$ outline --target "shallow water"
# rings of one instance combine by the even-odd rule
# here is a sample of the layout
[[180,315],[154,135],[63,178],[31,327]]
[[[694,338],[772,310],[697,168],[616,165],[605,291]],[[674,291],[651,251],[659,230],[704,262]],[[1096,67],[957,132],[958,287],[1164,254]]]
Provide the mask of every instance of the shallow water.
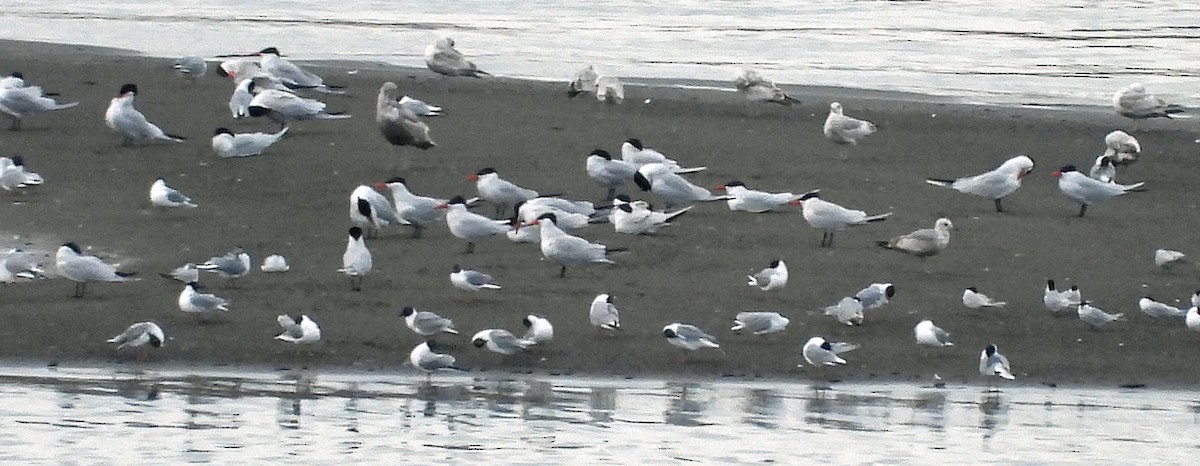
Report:
[[129,0],[9,0],[0,12],[0,37],[130,48],[165,57],[247,53],[273,44],[295,59],[360,59],[423,67],[423,48],[439,36],[448,35],[484,69],[503,75],[566,80],[579,66],[594,62],[602,72],[623,77],[686,78],[730,82],[740,67],[755,67],[778,82],[926,93],[980,102],[1107,105],[1113,91],[1132,81],[1147,82],[1152,92],[1182,104],[1200,104],[1194,88],[1200,44],[1199,3],[1165,0],[959,1],[856,1],[832,0],[797,2],[681,0],[649,3],[626,0],[579,2],[548,0],[529,2],[466,0],[392,3],[367,0],[258,0],[251,6],[232,0],[149,2]]
[[414,463],[457,463],[485,461],[492,464],[734,464],[859,463],[1033,464],[1098,462],[1153,457],[1156,464],[1182,464],[1200,454],[1195,438],[1200,426],[1200,400],[1188,392],[1034,387],[1007,387],[995,393],[981,387],[932,388],[901,384],[841,384],[821,389],[789,382],[693,382],[542,377],[495,379],[438,376],[431,386],[419,378],[381,374],[262,372],[114,372],[107,369],[8,368],[0,368],[0,462],[11,464],[153,462],[161,464],[198,463],[346,463],[391,458]]

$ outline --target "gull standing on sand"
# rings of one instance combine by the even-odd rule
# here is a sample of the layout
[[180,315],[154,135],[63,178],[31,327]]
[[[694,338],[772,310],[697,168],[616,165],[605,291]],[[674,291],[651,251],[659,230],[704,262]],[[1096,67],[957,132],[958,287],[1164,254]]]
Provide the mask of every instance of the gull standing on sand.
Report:
[[534,343],[517,337],[507,330],[499,329],[487,329],[477,332],[472,338],[472,343],[475,347],[480,348],[486,347],[489,351],[504,355],[511,355],[524,351]]
[[480,198],[494,205],[496,210],[496,218],[502,217],[510,208],[516,214],[516,204],[538,197],[539,193],[535,190],[524,188],[502,178],[494,168],[486,167],[473,174],[466,176],[468,180],[474,182]]
[[134,108],[134,99],[138,93],[138,86],[134,84],[123,84],[120,89],[118,95],[112,99],[105,113],[105,120],[108,127],[123,137],[122,145],[126,146],[136,139],[163,140],[181,143],[187,138],[166,133],[157,126],[149,122],[141,112]]
[[723,185],[714,188],[718,191],[725,191],[731,198],[727,200],[727,206],[732,211],[743,211],[755,213],[763,213],[777,210],[789,205],[793,202],[799,200],[804,194],[797,195],[790,192],[772,193],[749,189],[742,181],[729,181]]
[[1077,308],[1077,314],[1080,320],[1088,324],[1093,329],[1098,330],[1115,321],[1125,320],[1123,313],[1110,314],[1097,307],[1093,306],[1087,301],[1082,301]]
[[873,134],[877,129],[873,123],[844,115],[842,105],[834,101],[830,106],[830,111],[824,124],[823,131],[826,137],[837,144],[843,144],[856,145],[858,140]]
[[420,238],[422,232],[426,227],[435,223],[440,220],[445,211],[436,208],[449,200],[416,195],[408,189],[406,180],[401,177],[393,177],[382,183],[377,183],[372,186],[377,189],[387,189],[391,192],[397,217],[403,222],[410,224],[413,228],[412,238]]
[[892,283],[886,282],[881,283],[877,282],[867,286],[854,295],[862,304],[864,311],[877,309],[889,303],[890,299],[894,297],[896,293],[896,288]]
[[186,284],[199,282],[199,270],[195,263],[189,262],[174,269],[169,273],[159,275],[166,279],[172,279]]
[[814,336],[809,339],[802,347],[802,353],[803,357],[808,364],[814,366],[829,366],[844,365],[848,362],[839,356],[844,353],[860,348],[857,344],[841,342],[830,342],[822,337]]
[[613,295],[605,293],[600,293],[594,298],[589,307],[589,320],[592,326],[598,327],[607,330],[620,330],[619,311],[615,304]]
[[159,348],[165,345],[165,335],[160,326],[153,322],[147,321],[133,324],[120,334],[108,340],[107,343],[118,343],[117,351],[128,347],[137,348],[138,354],[137,359],[144,359],[146,355],[146,345],[155,348]]
[[799,100],[789,95],[770,80],[763,77],[753,70],[742,69],[734,82],[736,92],[753,102],[763,102],[774,103],[788,106],[801,103]]
[[220,127],[215,130],[211,141],[213,150],[221,158],[238,158],[259,155],[272,145],[282,139],[288,131],[287,126],[275,133],[266,133],[260,132],[235,134],[227,128]]
[[803,195],[792,204],[801,206],[802,216],[812,227],[821,230],[823,234],[820,247],[832,247],[834,233],[845,229],[850,226],[855,226],[882,221],[893,214],[890,212],[868,216],[863,210],[851,210],[834,203],[820,199],[820,192],[814,191]]
[[653,192],[663,200],[667,207],[685,206],[694,202],[711,202],[731,199],[731,196],[718,196],[703,188],[692,183],[676,172],[669,165],[662,163],[650,163],[641,166],[634,175],[634,183],[643,191]]
[[642,166],[647,164],[658,163],[667,165],[674,173],[681,174],[686,174],[701,171],[706,169],[706,167],[700,167],[684,168],[676,161],[667,157],[662,153],[654,149],[646,147],[638,138],[631,138],[622,143],[622,161],[640,168]]
[[863,306],[861,300],[855,296],[843,297],[838,303],[824,308],[824,315],[829,316],[833,316],[841,323],[850,326],[862,325],[864,317],[863,310]]
[[965,289],[962,296],[962,302],[965,307],[972,309],[979,309],[985,307],[1005,307],[1007,303],[993,299],[984,294],[979,292],[976,288],[972,286]]
[[1164,269],[1168,269],[1175,265],[1186,262],[1186,254],[1178,251],[1160,248],[1155,251],[1154,256],[1154,261],[1156,265]]
[[1034,170],[1034,161],[1026,155],[1020,155],[1009,159],[995,169],[978,175],[953,179],[927,178],[926,182],[932,185],[950,188],[962,193],[971,194],[993,200],[997,212],[1004,212],[1002,205],[1002,200],[1020,188],[1022,179]]
[[30,187],[44,184],[44,179],[40,174],[26,170],[25,162],[23,156],[16,155],[11,158],[5,157],[0,157],[0,187],[10,192]]
[[251,271],[251,259],[241,246],[237,246],[231,251],[221,256],[214,256],[204,263],[196,266],[198,269],[217,274],[223,278],[231,280],[243,277]]
[[1058,179],[1058,187],[1063,194],[1080,204],[1081,206],[1078,216],[1083,217],[1088,206],[1095,203],[1133,192],[1145,191],[1144,182],[1127,185],[1123,185],[1115,183],[1107,183],[1088,177],[1081,173],[1072,165],[1066,165],[1051,174]]
[[501,286],[494,283],[491,275],[480,271],[462,267],[456,263],[452,268],[452,272],[449,276],[450,282],[455,287],[467,291],[478,291],[482,289],[501,289]]
[[553,339],[554,331],[552,324],[547,318],[531,314],[522,319],[522,324],[528,329],[522,339],[533,344],[540,344]]
[[716,338],[704,332],[696,326],[688,324],[676,322],[668,325],[663,328],[662,333],[669,343],[675,346],[690,350],[696,350],[704,348],[720,348]]
[[173,67],[181,77],[194,84],[196,80],[206,74],[208,66],[206,61],[201,57],[193,55],[189,55],[180,58],[175,61]]
[[755,335],[764,335],[781,332],[785,330],[790,320],[776,312],[764,311],[739,312],[735,317],[734,324],[730,331],[736,331],[747,330],[751,332]]
[[1124,165],[1133,163],[1139,159],[1141,150],[1140,144],[1137,139],[1125,132],[1120,130],[1115,130],[1106,135],[1105,142],[1106,149],[1103,155],[1108,156],[1114,165]]
[[955,345],[950,340],[950,334],[941,328],[937,326],[929,319],[924,319],[914,326],[914,336],[917,344],[936,347],[947,347]]
[[457,335],[460,333],[456,329],[452,320],[441,316],[431,311],[420,311],[410,306],[406,306],[400,311],[400,315],[404,318],[406,326],[415,333],[427,337],[440,333],[444,333]]
[[186,313],[203,314],[218,311],[223,311],[228,312],[230,303],[225,299],[210,293],[203,293],[199,292],[199,285],[195,282],[190,282],[185,285],[178,298],[178,306],[180,310]]
[[37,86],[23,86],[0,86],[0,112],[8,116],[12,119],[10,130],[20,130],[22,120],[26,117],[39,113],[70,108],[77,106],[78,102],[60,104],[50,97],[45,96],[41,87]]
[[619,160],[614,160],[608,152],[601,149],[595,149],[587,156],[585,169],[589,177],[603,188],[607,189],[606,200],[615,198],[617,188],[633,178],[638,166]]
[[898,236],[886,241],[878,241],[877,245],[884,248],[904,252],[922,258],[937,254],[947,247],[950,241],[950,232],[953,228],[951,221],[945,218],[939,218],[932,229],[920,229],[905,235]]
[[539,216],[536,222],[540,229],[541,238],[540,249],[545,259],[560,266],[559,278],[565,278],[567,266],[577,266],[600,263],[611,264],[610,254],[625,250],[621,248],[608,248],[602,244],[589,242],[588,240],[566,233],[556,225],[556,216],[552,212]]
[[1047,284],[1044,290],[1043,301],[1044,306],[1050,311],[1055,313],[1077,306],[1081,303],[1081,294],[1077,286],[1073,285],[1066,291],[1058,291],[1054,280],[1048,279]]
[[438,345],[432,341],[425,341],[418,345],[410,352],[409,359],[410,363],[417,369],[425,372],[427,377],[427,381],[431,381],[431,374],[436,371],[445,369],[462,371],[462,369],[455,366],[456,358],[448,354],[436,352]]
[[136,273],[118,271],[115,266],[105,263],[100,259],[94,256],[83,255],[79,247],[74,242],[67,242],[58,248],[55,261],[58,274],[75,283],[74,297],[79,298],[83,296],[87,283],[92,282],[123,282],[139,280],[131,277]]
[[28,253],[19,249],[12,249],[2,258],[0,258],[0,283],[11,283],[16,282],[18,278],[28,279],[31,280],[37,278],[49,278],[42,266]]
[[610,213],[610,221],[617,233],[632,234],[642,234],[651,235],[656,233],[662,228],[671,224],[674,219],[690,210],[692,205],[672,212],[651,211],[643,201],[633,203],[616,201],[621,198],[630,199],[625,195],[618,195],[614,200],[614,207]]
[[252,117],[265,117],[280,125],[281,129],[286,127],[289,121],[314,120],[333,120],[348,119],[352,116],[341,112],[330,112],[326,111],[327,104],[317,100],[302,97],[291,92],[272,89],[265,89],[258,92],[249,103],[248,114]]
[[1106,155],[1102,155],[1097,157],[1088,174],[1089,177],[1105,183],[1116,183],[1116,169],[1110,158]]
[[[398,86],[393,82],[385,82],[380,88],[377,98],[377,105],[375,117],[380,132],[387,141],[395,147],[410,146],[425,150],[437,145],[431,138],[429,126],[420,121],[416,113],[395,99],[395,92]],[[406,157],[403,164],[407,165],[410,163]]]
[[786,263],[779,259],[775,259],[770,262],[768,266],[754,275],[748,275],[748,285],[754,287],[758,287],[763,291],[771,291],[781,289],[788,283],[788,269]]
[[1156,319],[1163,318],[1176,318],[1185,317],[1187,311],[1156,300],[1149,296],[1144,296],[1138,300],[1139,309],[1144,313]]
[[343,257],[343,267],[336,271],[348,275],[351,279],[351,290],[361,292],[364,276],[372,270],[372,257],[370,252],[367,248],[363,236],[363,230],[356,226],[348,229],[348,241]]
[[1181,106],[1174,104],[1168,104],[1161,99],[1147,92],[1143,84],[1135,82],[1115,92],[1112,99],[1112,107],[1120,115],[1131,119],[1170,118],[1172,114],[1181,113],[1185,110]]
[[995,376],[1010,380],[1016,379],[1011,373],[1011,369],[1008,359],[1003,355],[998,352],[997,346],[989,343],[981,353],[979,361],[979,370],[981,375],[988,376]]
[[475,243],[495,236],[503,235],[512,229],[507,220],[493,220],[486,217],[469,211],[462,196],[455,196],[446,203],[436,207],[440,209],[446,209],[445,220],[452,235],[463,240],[467,241],[466,253],[473,253]]
[[260,69],[268,75],[276,79],[288,87],[294,89],[312,89],[320,92],[332,94],[344,94],[340,86],[327,85],[321,77],[305,70],[285,59],[281,58],[279,51],[274,47],[267,47],[258,52]]
[[149,192],[149,197],[152,204],[159,207],[170,208],[176,208],[181,207],[194,208],[198,206],[190,201],[192,200],[180,192],[166,185],[164,178],[159,177],[152,185]]
[[596,89],[595,94],[598,101],[610,104],[619,104],[623,102],[625,95],[623,85],[619,78],[611,76],[600,76],[596,81]]
[[477,78],[490,74],[481,70],[472,62],[466,59],[462,53],[455,49],[455,41],[449,37],[442,37],[426,47],[424,56],[427,67],[436,73],[448,76],[467,76]]
[[277,321],[283,329],[283,333],[274,337],[274,339],[293,343],[297,345],[305,344],[310,345],[319,342],[321,338],[321,331],[318,325],[306,315],[296,317],[284,314],[277,317]]
[[352,225],[363,228],[366,233],[379,234],[385,226],[405,224],[399,217],[393,205],[385,196],[366,185],[359,185],[351,194],[349,200],[349,214]]
[[568,89],[567,94],[569,98],[573,98],[582,93],[596,91],[596,82],[599,76],[592,65],[588,66],[576,72],[576,73],[568,85]]

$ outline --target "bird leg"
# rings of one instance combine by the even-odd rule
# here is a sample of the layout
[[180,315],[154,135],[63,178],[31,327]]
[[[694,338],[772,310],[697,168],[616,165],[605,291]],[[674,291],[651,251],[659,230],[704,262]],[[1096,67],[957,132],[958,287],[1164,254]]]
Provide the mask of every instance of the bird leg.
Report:
[[420,224],[413,223],[413,232],[410,238],[413,239],[420,239],[423,228]]
[[1086,205],[1088,204],[1081,204],[1081,208],[1078,215],[1081,218],[1085,216],[1086,210],[1088,206]]
[[74,297],[79,298],[83,297],[84,291],[85,291],[86,283],[84,282],[78,282],[75,284]]
[[1001,199],[996,199],[994,200],[996,211],[996,212],[1001,213],[1005,212],[1004,211],[1002,207]]
[[474,252],[474,242],[468,242],[468,244],[465,253],[469,254]]
[[560,271],[559,278],[565,278],[566,270],[566,266],[561,266]]

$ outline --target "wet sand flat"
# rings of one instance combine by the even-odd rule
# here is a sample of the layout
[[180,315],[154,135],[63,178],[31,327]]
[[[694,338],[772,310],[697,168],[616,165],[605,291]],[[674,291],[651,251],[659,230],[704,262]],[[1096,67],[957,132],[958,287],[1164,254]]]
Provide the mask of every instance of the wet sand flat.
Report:
[[[47,180],[45,186],[0,201],[1,246],[35,248],[51,255],[60,243],[71,240],[145,278],[134,283],[89,285],[86,298],[71,299],[73,284],[63,279],[0,286],[0,355],[9,359],[54,362],[116,361],[113,345],[103,342],[135,321],[155,320],[170,338],[149,364],[296,365],[292,346],[275,340],[278,313],[306,313],[321,325],[324,339],[303,365],[401,372],[419,337],[404,327],[397,311],[406,304],[454,318],[462,336],[438,339],[470,370],[549,373],[915,380],[978,380],[978,354],[991,342],[1010,358],[1019,382],[1194,384],[1200,380],[1190,357],[1200,338],[1180,321],[1156,321],[1137,311],[1136,300],[1146,294],[1183,306],[1200,284],[1195,263],[1164,272],[1150,260],[1158,246],[1196,253],[1197,202],[1194,165],[1200,155],[1191,121],[1141,123],[1142,162],[1120,170],[1121,182],[1147,181],[1148,191],[1092,206],[1086,218],[1075,218],[1079,206],[1060,194],[1050,173],[1066,163],[1089,168],[1111,129],[1133,130],[1133,123],[1107,111],[1003,108],[928,102],[853,90],[799,89],[800,106],[752,106],[730,92],[628,86],[625,104],[607,107],[589,98],[566,99],[565,84],[502,79],[444,79],[429,72],[363,64],[313,67],[329,82],[346,85],[348,96],[312,94],[353,119],[294,123],[287,138],[258,158],[219,160],[208,144],[214,128],[225,125],[236,132],[276,130],[267,120],[233,121],[226,107],[233,83],[211,74],[192,85],[174,76],[170,60],[48,44],[0,41],[0,71],[21,70],[29,81],[81,104],[76,108],[28,118],[20,132],[0,131],[2,155],[20,155]],[[632,136],[686,164],[710,167],[690,178],[706,188],[736,179],[763,190],[800,192],[820,188],[824,199],[871,212],[895,212],[887,221],[838,233],[833,248],[818,248],[821,233],[806,224],[796,209],[770,214],[731,213],[723,203],[700,204],[657,237],[633,237],[596,224],[576,234],[629,251],[614,264],[571,269],[564,280],[534,245],[489,239],[468,256],[442,223],[414,241],[404,227],[367,241],[376,266],[358,293],[337,270],[345,247],[349,193],[357,186],[403,175],[414,192],[442,197],[476,195],[467,175],[490,165],[506,178],[532,189],[600,202],[605,192],[586,177],[583,159],[595,147],[614,153]],[[232,311],[200,326],[176,307],[180,284],[156,276],[186,262],[201,262],[239,245],[252,254],[255,272],[233,284],[207,274],[201,282],[234,302]],[[401,91],[445,108],[444,117],[426,118],[438,147],[422,152],[407,148],[414,166],[400,172],[398,152],[382,139],[373,120],[375,95],[383,81],[396,81]],[[987,200],[924,184],[923,178],[978,174],[1019,153],[1031,156],[1038,166],[998,214]],[[127,148],[103,123],[104,107],[126,81],[140,85],[136,107],[168,132],[190,137],[184,144],[142,143]],[[468,337],[482,328],[505,328],[519,334],[523,315],[545,315],[555,324],[555,339],[524,356],[504,357],[472,347]],[[1129,320],[1092,332],[1073,315],[1052,316],[1040,303],[1045,278],[1080,286],[1086,299]],[[875,281],[893,282],[899,291],[891,304],[868,314],[864,326],[851,328],[819,314],[821,309]],[[943,214],[956,225],[948,250],[924,260],[876,247],[875,241],[931,226]],[[837,100],[854,116],[872,120],[881,130],[856,147],[838,147],[820,133],[830,102]],[[812,335],[861,344],[838,369],[799,368],[801,345]],[[766,338],[729,332],[734,314],[747,310],[776,310],[793,320],[787,331]],[[661,327],[674,321],[693,323],[720,339],[721,349],[687,353],[663,341]],[[612,293],[622,313],[623,331],[606,335],[588,325],[587,306],[598,292]],[[453,263],[491,272],[504,289],[471,294],[452,288],[447,278]],[[149,206],[148,187],[160,175],[201,206],[188,211],[163,211]],[[778,257],[788,262],[792,278],[785,289],[768,294],[747,286],[744,278]],[[926,316],[953,334],[956,346],[935,351],[914,345],[911,327]],[[959,296],[968,285],[1010,304],[1001,310],[964,309]],[[256,267],[270,253],[286,255],[293,268],[284,274],[262,274]],[[631,184],[621,191],[658,202]]]

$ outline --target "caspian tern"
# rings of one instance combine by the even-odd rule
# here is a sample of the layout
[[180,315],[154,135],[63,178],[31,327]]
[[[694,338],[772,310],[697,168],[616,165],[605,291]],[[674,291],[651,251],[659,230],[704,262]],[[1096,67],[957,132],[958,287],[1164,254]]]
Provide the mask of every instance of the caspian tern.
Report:
[[1077,314],[1080,320],[1086,323],[1093,329],[1098,330],[1113,322],[1118,321],[1125,320],[1123,313],[1110,314],[1097,307],[1093,306],[1087,301],[1082,301],[1077,308]]
[[540,197],[518,202],[515,207],[516,211],[516,217],[524,223],[531,223],[543,214],[552,213],[556,215],[558,227],[566,231],[570,231],[580,229],[595,223],[603,223],[609,221],[608,215],[596,214],[594,208],[590,203],[586,203],[586,209],[577,208],[571,203],[587,201],[572,201],[555,197]]
[[453,39],[449,37],[442,37],[426,47],[424,56],[427,67],[436,73],[448,76],[467,76],[477,78],[490,74],[481,70],[473,63],[465,58],[463,54],[455,49],[455,44]]
[[400,311],[400,315],[405,321],[405,325],[417,334],[427,337],[442,333],[457,335],[459,334],[452,320],[441,316],[431,311],[417,310],[410,306],[406,306]]
[[568,85],[568,89],[567,94],[569,98],[573,98],[582,93],[596,91],[596,82],[599,76],[592,65],[588,66],[578,71],[574,76]]
[[105,113],[105,120],[108,127],[123,137],[123,145],[128,145],[135,139],[165,140],[180,143],[187,138],[166,133],[157,126],[149,122],[141,112],[134,108],[134,99],[138,92],[138,87],[134,84],[123,84],[120,89],[117,97],[113,98]]
[[533,344],[540,344],[549,341],[553,339],[554,333],[553,325],[547,318],[531,314],[522,319],[522,324],[528,329],[522,339]]
[[1186,262],[1186,254],[1178,251],[1160,248],[1155,250],[1154,257],[1154,261],[1157,266],[1168,269],[1177,264]]
[[1097,157],[1093,165],[1088,174],[1089,177],[1105,183],[1116,183],[1116,169],[1111,159],[1106,155],[1102,155]]
[[[660,229],[671,224],[673,220],[690,210],[691,206],[671,212],[652,211],[643,203],[614,202],[614,207],[610,213],[610,221],[617,233],[632,234],[644,234],[649,235],[657,233]],[[628,199],[626,195],[621,195],[614,199],[619,199],[624,196]]]
[[500,177],[496,170],[490,167],[486,167],[468,176],[467,179],[474,182],[480,198],[493,204],[496,209],[496,217],[501,218],[505,212],[511,210],[516,213],[515,207],[517,203],[530,200],[539,196],[537,191],[521,187]]
[[410,224],[414,229],[412,237],[419,238],[423,229],[441,219],[444,211],[436,207],[447,202],[449,200],[416,195],[409,190],[405,179],[401,177],[393,177],[385,183],[377,183],[373,186],[377,189],[387,188],[391,192],[397,215],[401,220]]
[[536,222],[540,229],[541,236],[540,247],[544,258],[560,266],[560,278],[565,277],[567,266],[576,266],[600,263],[614,263],[609,257],[612,253],[624,251],[624,248],[608,248],[602,244],[590,242],[582,238],[568,234],[556,225],[556,216],[552,212],[539,216]]
[[1178,318],[1185,317],[1187,311],[1156,300],[1149,296],[1144,296],[1138,300],[1139,309],[1144,313],[1156,319],[1163,318]]
[[863,210],[851,210],[834,203],[821,199],[818,191],[803,194],[800,199],[792,203],[802,207],[802,216],[812,227],[821,230],[823,234],[820,247],[832,247],[834,233],[850,227],[881,221],[892,215],[891,212],[873,215],[867,215]]
[[256,86],[253,79],[246,78],[239,81],[230,97],[228,106],[234,119],[239,119],[249,117],[249,107],[254,97],[253,90]]
[[674,172],[680,174],[686,174],[701,171],[706,169],[706,167],[701,167],[683,168],[678,162],[667,157],[659,151],[645,147],[643,143],[637,138],[631,138],[622,143],[622,161],[640,167],[647,164],[658,163],[667,165]]
[[174,208],[181,207],[194,208],[198,206],[190,201],[192,200],[180,192],[166,185],[165,180],[160,177],[151,185],[149,196],[151,203],[156,206],[168,208]]
[[736,331],[746,330],[751,332],[755,335],[763,335],[780,332],[784,331],[791,320],[776,312],[766,311],[750,311],[748,312],[741,312],[737,314],[734,321],[735,325],[731,329],[731,331]]
[[105,263],[100,259],[94,256],[83,255],[78,246],[72,242],[67,242],[58,248],[55,263],[58,274],[76,283],[74,297],[78,298],[83,296],[87,283],[92,282],[123,282],[140,280],[132,277],[136,273],[118,271],[115,266]]
[[824,308],[824,315],[834,317],[841,323],[850,326],[862,325],[864,317],[863,312],[863,306],[861,300],[854,296],[841,298],[838,303]]
[[669,343],[675,346],[690,350],[696,350],[704,348],[720,348],[716,338],[704,332],[696,326],[688,324],[676,322],[668,325],[663,328],[662,333]]
[[218,311],[228,312],[230,303],[225,299],[210,293],[203,293],[199,291],[199,285],[195,282],[191,282],[186,284],[178,298],[178,306],[180,310],[186,313],[203,314]]
[[0,89],[26,87],[26,84],[23,73],[18,71],[14,71],[8,76],[0,77]]
[[978,175],[953,179],[927,178],[926,182],[932,185],[950,188],[962,193],[971,194],[993,200],[997,212],[1004,212],[1001,201],[1021,187],[1022,178],[1034,170],[1034,161],[1026,155],[1020,155],[1009,159],[997,168]]
[[638,166],[619,160],[614,160],[608,152],[600,149],[595,149],[586,157],[586,171],[589,177],[603,188],[607,189],[606,200],[614,198],[618,187],[633,179],[634,175],[637,171]]
[[317,323],[310,319],[307,315],[303,315],[296,317],[284,314],[277,316],[277,321],[283,329],[283,333],[274,337],[274,339],[292,343],[298,345],[311,345],[320,341],[321,337],[321,331]]
[[445,369],[462,371],[465,370],[455,366],[456,358],[451,355],[437,352],[438,346],[434,341],[426,341],[416,346],[410,353],[409,358],[409,362],[417,369],[425,372],[427,377],[427,381],[431,380],[431,374],[436,371]]
[[1081,294],[1077,286],[1072,286],[1069,290],[1063,291],[1058,290],[1054,280],[1048,278],[1043,297],[1043,305],[1050,311],[1056,313],[1079,305],[1081,301]]
[[281,58],[279,51],[274,47],[263,48],[258,54],[260,60],[259,65],[265,73],[277,79],[285,85],[293,89],[312,89],[320,92],[332,94],[345,94],[340,90],[342,86],[327,85],[321,77],[305,70],[285,59]]
[[594,298],[589,307],[589,321],[593,326],[608,330],[620,330],[619,309],[615,306],[614,297],[606,293],[600,293]]
[[363,236],[363,231],[359,226],[349,228],[347,246],[343,255],[343,267],[336,271],[351,277],[351,291],[361,291],[364,276],[371,271],[373,263],[371,254],[365,243]]
[[964,290],[962,297],[962,302],[965,307],[972,309],[977,309],[985,307],[1005,307],[1007,303],[1002,301],[995,300],[980,292],[974,287],[969,287]]
[[534,343],[517,337],[507,330],[499,329],[487,329],[476,333],[472,338],[472,343],[475,347],[480,348],[486,347],[487,350],[504,355],[511,355],[525,351],[526,349]]
[[493,220],[486,217],[469,211],[465,204],[465,200],[460,196],[455,196],[446,203],[436,207],[440,209],[447,209],[445,216],[446,222],[452,235],[468,242],[466,253],[473,253],[475,243],[491,237],[506,234],[511,228],[507,220]]
[[716,187],[717,191],[725,191],[731,198],[727,200],[727,205],[731,211],[743,211],[755,213],[763,213],[777,210],[784,207],[801,198],[803,194],[794,194],[789,192],[773,193],[749,189],[743,182],[735,180]]
[[1181,113],[1185,110],[1181,106],[1174,104],[1169,104],[1146,91],[1144,85],[1140,83],[1133,83],[1115,92],[1112,99],[1112,106],[1119,115],[1132,119],[1169,118],[1176,113]]
[[634,175],[634,181],[637,186],[644,191],[652,192],[660,197],[668,208],[678,206],[684,206],[697,202],[711,202],[731,199],[731,196],[718,196],[703,188],[692,183],[676,172],[668,165],[661,163],[650,163],[641,166]]
[[955,345],[950,340],[950,334],[941,328],[937,326],[928,318],[919,322],[914,328],[914,336],[917,344],[936,347],[946,347]]
[[758,287],[763,291],[769,291],[781,289],[788,283],[788,271],[786,263],[779,259],[771,260],[769,265],[754,275],[748,275],[748,285],[754,287]]
[[894,237],[886,241],[877,241],[878,246],[888,249],[904,252],[922,258],[937,254],[947,247],[950,241],[950,232],[953,228],[952,222],[945,218],[939,218],[932,229],[920,229],[904,235]]
[[275,133],[264,133],[260,132],[235,134],[227,128],[222,127],[216,129],[212,138],[212,148],[219,157],[226,158],[236,158],[253,156],[261,154],[272,145],[282,139],[288,131],[287,126]]
[[1083,218],[1089,205],[1128,193],[1145,191],[1144,182],[1127,185],[1103,182],[1089,177],[1081,173],[1072,165],[1067,165],[1053,172],[1052,176],[1059,178],[1058,185],[1061,192],[1081,205],[1078,216]]
[[809,365],[816,366],[829,366],[844,365],[848,362],[839,356],[844,353],[860,348],[857,344],[841,342],[830,342],[822,337],[814,336],[809,339],[802,347],[802,354],[805,360]]
[[351,194],[349,198],[349,216],[353,225],[364,228],[366,232],[378,234],[384,226],[405,224],[396,211],[394,205],[384,196],[367,185],[359,185]]
[[736,91],[752,102],[763,102],[774,103],[788,106],[801,103],[801,101],[789,95],[770,80],[763,77],[753,70],[742,69],[734,82]]
[[1113,163],[1117,165],[1123,165],[1132,163],[1137,161],[1140,156],[1141,149],[1140,144],[1137,139],[1125,132],[1120,130],[1115,130],[1106,135],[1105,140],[1106,149],[1103,155],[1109,156]]
[[599,76],[596,81],[596,90],[595,95],[598,101],[610,104],[620,104],[625,99],[625,92],[622,83],[619,78],[611,76]]
[[352,116],[341,112],[326,112],[326,103],[313,99],[305,98],[291,92],[272,89],[263,89],[258,91],[248,105],[248,114],[252,117],[266,117],[283,127],[290,121],[313,120],[333,120],[348,119]]
[[138,359],[144,359],[146,355],[145,351],[146,345],[153,348],[159,348],[165,345],[166,336],[160,326],[153,322],[148,321],[133,324],[120,334],[107,340],[108,343],[114,343],[118,344],[117,350],[119,351],[128,347],[137,348]]
[[10,87],[0,86],[0,112],[13,119],[9,130],[17,130],[21,129],[21,123],[24,118],[39,113],[65,109],[77,106],[78,102],[60,104],[44,94],[42,88],[38,86],[16,86]]
[[418,115],[395,99],[395,93],[397,85],[392,82],[386,82],[381,86],[377,98],[376,119],[380,132],[389,143],[395,146],[410,146],[425,150],[437,145],[431,138],[429,127],[418,119]]
[[1009,361],[1005,356],[998,352],[997,346],[989,343],[981,353],[979,361],[979,370],[981,375],[988,376],[995,376],[1010,380],[1016,379],[1011,373]]
[[830,111],[824,124],[823,131],[826,137],[837,144],[843,144],[856,145],[858,140],[873,134],[877,129],[873,123],[844,115],[842,105],[834,101],[830,106]]
[[452,285],[457,288],[468,291],[478,291],[484,289],[501,289],[501,286],[494,283],[491,275],[480,271],[467,268],[455,264],[452,268],[449,278]]
[[854,295],[862,304],[864,311],[877,309],[889,303],[891,298],[895,296],[897,290],[896,286],[891,283],[885,282],[877,282],[867,286],[859,291]]
[[207,63],[202,57],[191,55],[179,58],[174,62],[173,67],[181,77],[193,83],[199,78],[205,75],[208,67]]
[[11,158],[5,157],[0,157],[0,187],[7,191],[14,191],[44,184],[44,179],[40,174],[27,170],[23,156],[16,155]]

